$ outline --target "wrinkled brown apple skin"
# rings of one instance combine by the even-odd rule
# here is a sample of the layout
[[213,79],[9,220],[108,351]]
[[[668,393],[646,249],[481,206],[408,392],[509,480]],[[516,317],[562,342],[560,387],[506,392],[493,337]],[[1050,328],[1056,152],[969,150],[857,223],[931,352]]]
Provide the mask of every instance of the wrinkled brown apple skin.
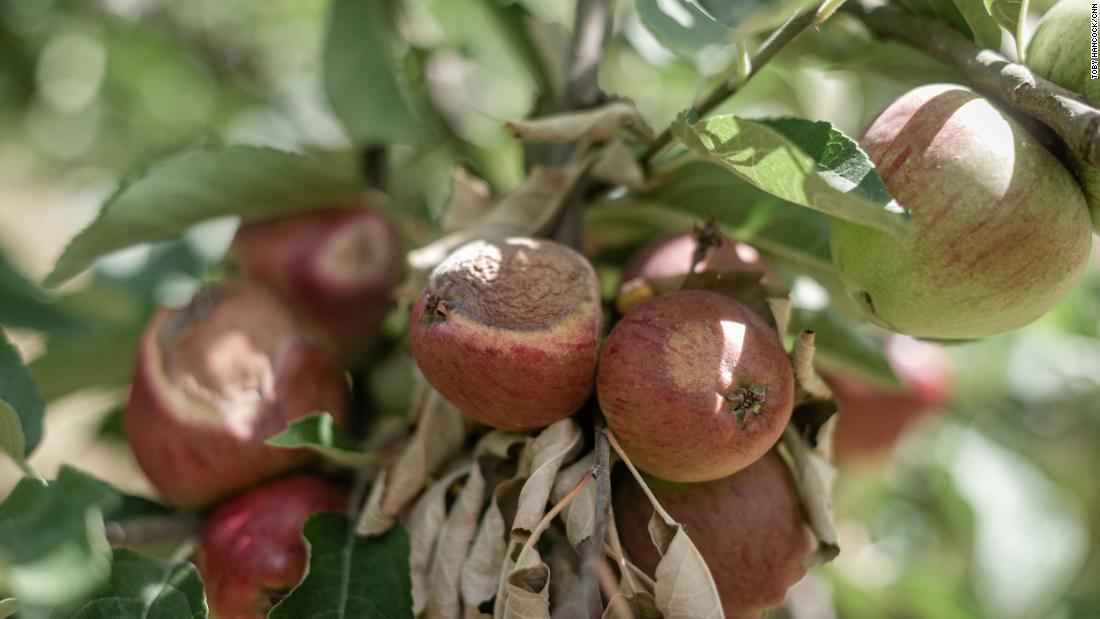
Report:
[[884,350],[888,361],[903,386],[902,391],[890,391],[872,386],[854,377],[826,374],[824,378],[836,398],[839,416],[833,438],[834,454],[837,461],[850,461],[873,458],[885,454],[895,444],[906,428],[919,418],[942,409],[951,397],[952,373],[949,357],[943,347],[896,334],[888,340]]
[[[705,560],[715,581],[727,619],[759,618],[764,610],[782,604],[787,589],[805,575],[804,560],[814,546],[812,534],[805,523],[795,485],[787,466],[773,449],[748,467],[729,477],[697,484],[682,484],[653,479],[647,480],[659,503],[684,529]],[[653,575],[660,558],[648,532],[648,525],[653,509],[640,487],[629,475],[618,475],[614,493],[614,512],[622,544],[630,559],[648,574]]]
[[148,478],[168,502],[185,507],[201,506],[258,481],[304,464],[311,457],[308,451],[283,449],[264,445],[265,440],[285,429],[289,422],[317,411],[330,412],[338,423],[346,422],[346,379],[330,353],[303,338],[292,312],[270,292],[257,284],[237,282],[198,293],[189,306],[180,310],[159,309],[150,320],[142,338],[124,426],[135,457]]
[[239,228],[231,249],[242,271],[247,277],[272,287],[299,315],[312,334],[344,358],[353,360],[362,355],[375,338],[378,327],[391,304],[391,291],[398,284],[404,269],[404,252],[400,236],[382,212],[371,206],[375,198],[353,206],[326,208],[269,220],[246,222]]
[[[626,282],[639,277],[654,280],[688,275],[697,245],[696,233],[684,232],[666,236],[649,243],[636,253],[623,269],[622,281]],[[735,242],[722,235],[720,245],[708,248],[702,260],[696,265],[695,273],[731,271],[758,270],[769,273],[769,268],[756,249],[747,244]]]
[[575,412],[591,394],[599,348],[602,316],[597,277],[591,264],[580,254],[556,242],[517,237],[499,241],[476,241],[458,249],[433,271],[426,289],[412,308],[409,339],[411,351],[424,377],[448,400],[472,419],[499,429],[523,431],[544,427]]
[[263,619],[273,604],[272,600],[296,586],[303,576],[307,561],[307,550],[301,530],[306,520],[312,515],[325,512],[344,513],[347,508],[347,495],[344,489],[311,475],[297,474],[261,485],[219,506],[204,522],[196,561],[211,608],[219,619]]
[[794,382],[791,364],[775,330],[749,309],[730,298],[710,291],[686,290],[655,297],[634,309],[612,329],[601,354],[597,377],[597,394],[609,426],[635,464],[646,472],[666,480],[682,482],[707,481],[725,477],[751,464],[775,444],[790,418],[793,406]]

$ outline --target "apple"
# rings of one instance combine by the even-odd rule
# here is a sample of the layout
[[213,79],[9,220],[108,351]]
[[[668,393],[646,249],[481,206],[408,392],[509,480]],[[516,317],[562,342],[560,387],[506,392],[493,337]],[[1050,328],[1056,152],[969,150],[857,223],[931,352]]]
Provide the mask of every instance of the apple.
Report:
[[793,413],[794,379],[790,361],[774,329],[752,311],[731,298],[710,291],[688,290],[661,295],[634,308],[612,330],[601,354],[597,377],[598,400],[609,425],[636,466],[653,475],[675,482],[707,481],[725,477],[753,463],[775,444]]
[[853,376],[826,374],[823,377],[835,396],[839,408],[837,423],[833,439],[835,457],[840,461],[853,460],[881,455],[892,447],[905,429],[914,421],[945,406],[950,396],[952,375],[949,357],[941,346],[894,334],[887,341],[885,347],[886,357],[903,387],[900,392],[875,387]]
[[524,431],[544,427],[575,412],[591,394],[601,335],[602,308],[596,274],[590,263],[576,251],[552,241],[517,237],[498,241],[476,241],[458,248],[432,272],[427,288],[412,308],[409,339],[412,354],[427,381],[455,406],[472,419],[499,429]]
[[868,127],[860,141],[892,195],[912,215],[904,238],[834,217],[830,234],[833,262],[842,280],[871,321],[896,332],[929,339],[968,339],[995,335],[1026,325],[1053,307],[1075,284],[1086,264],[1091,242],[1089,215],[1081,192],[1071,172],[1011,118],[971,90],[956,85],[938,84],[914,88],[887,107]]
[[[624,267],[622,280],[626,282],[641,277],[652,280],[686,276],[689,272],[698,243],[697,233],[685,232],[662,237],[644,246]],[[709,271],[737,271],[753,269],[768,272],[768,268],[757,250],[750,245],[735,242],[722,235],[717,246],[708,248],[703,258],[696,266],[694,273]]]
[[297,474],[265,483],[219,506],[204,521],[196,561],[210,605],[218,619],[262,619],[282,596],[299,583],[306,569],[307,550],[301,529],[311,515],[326,512],[344,513],[347,509],[347,494],[344,489],[312,475]]
[[[772,449],[748,467],[730,476],[708,482],[691,484],[676,483],[649,478],[647,482],[660,504],[684,529],[709,567],[719,593],[726,619],[756,619],[767,609],[781,604],[787,590],[805,574],[805,559],[814,547],[813,535],[804,520],[794,481],[786,464]],[[626,476],[617,476],[613,500],[616,523],[624,550],[636,565],[652,576],[660,558],[649,534],[648,524],[654,509],[636,481]]]
[[[1092,78],[1089,60],[1092,56],[1090,23],[1092,18],[1090,3],[1083,0],[1061,0],[1046,12],[1039,21],[1027,47],[1026,65],[1040,76],[1062,87],[1082,95],[1087,102],[1094,106],[1100,106],[1100,80]],[[1076,153],[1071,153],[1071,158],[1090,210],[1093,229],[1100,233],[1100,171],[1091,165]]]
[[404,253],[400,237],[386,217],[371,205],[375,200],[367,199],[362,204],[319,209],[274,219],[248,222],[241,225],[230,249],[241,270],[247,277],[272,287],[298,314],[313,335],[346,359],[357,360],[374,340],[379,325],[391,304],[391,291],[399,281],[404,269]]
[[264,441],[283,430],[289,422],[319,410],[330,413],[340,423],[346,419],[347,380],[330,353],[305,339],[291,310],[263,286],[246,282],[235,282],[199,292],[185,309],[157,309],[142,335],[124,426],[131,448],[145,474],[169,502],[184,507],[201,506],[258,481],[299,466],[310,458],[310,452],[265,446]]

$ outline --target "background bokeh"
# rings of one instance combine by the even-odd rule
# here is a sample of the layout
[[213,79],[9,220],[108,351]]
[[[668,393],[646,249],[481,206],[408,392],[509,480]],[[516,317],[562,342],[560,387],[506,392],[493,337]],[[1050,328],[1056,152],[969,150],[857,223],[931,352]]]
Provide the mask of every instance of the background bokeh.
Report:
[[[1100,618],[1100,394],[1100,261],[1097,257],[1079,285],[1054,312],[1017,333],[951,347],[957,386],[947,412],[922,420],[889,455],[842,466],[836,502],[843,554],[794,588],[784,613],[793,618]],[[87,222],[118,183],[162,154],[194,144],[237,142],[319,153],[347,150],[349,143],[324,104],[318,68],[327,10],[326,3],[291,0],[34,0],[0,0],[0,259],[39,282],[70,237]],[[50,403],[44,442],[31,461],[47,477],[64,461],[109,480],[124,491],[149,494],[120,436],[118,420],[138,334],[148,312],[158,303],[178,303],[219,272],[235,220],[202,224],[179,241],[121,251],[55,292],[59,304],[90,321],[80,332],[10,331]],[[502,122],[530,114],[541,77],[532,74],[493,0],[408,0],[402,3],[403,74],[413,92],[434,102],[440,116],[429,120],[436,139],[391,149],[388,183],[411,246],[431,237],[448,192],[452,167],[461,161],[503,192],[522,179],[522,149],[503,129]],[[842,14],[791,46],[721,110],[753,115],[793,114],[830,121],[851,136],[883,105],[915,84],[952,79],[942,67],[901,46],[872,42],[858,25]],[[708,79],[656,43],[634,16],[629,2],[620,2],[616,28],[599,75],[604,90],[633,99],[653,127],[663,127],[707,86]],[[407,357],[394,336],[371,380],[376,407],[398,415],[407,403]],[[561,0],[527,0],[519,3],[545,24],[537,30],[549,46],[570,35],[572,4]],[[0,466],[0,497],[7,494],[20,473],[5,460]],[[735,211],[739,197],[713,193],[695,197]],[[715,78],[732,59],[718,56],[701,67]],[[1036,13],[1050,2],[1033,2]]]

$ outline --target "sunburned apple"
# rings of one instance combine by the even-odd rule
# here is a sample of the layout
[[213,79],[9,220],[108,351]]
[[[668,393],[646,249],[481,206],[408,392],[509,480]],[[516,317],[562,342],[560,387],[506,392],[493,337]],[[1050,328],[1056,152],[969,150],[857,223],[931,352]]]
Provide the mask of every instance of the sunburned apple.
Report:
[[[683,526],[710,569],[722,603],[726,619],[756,619],[767,609],[781,604],[787,590],[805,574],[805,559],[814,546],[812,534],[805,522],[793,479],[784,461],[772,450],[748,467],[731,476],[703,483],[685,484],[649,479],[648,484],[663,508]],[[630,559],[648,574],[653,575],[660,558],[647,530],[653,510],[648,499],[635,481],[626,475],[617,480],[614,495],[614,507],[616,522],[623,546]]]
[[[1080,94],[1093,106],[1100,106],[1100,81],[1091,77],[1092,45],[1091,41],[1092,3],[1082,0],[1061,0],[1046,12],[1039,21],[1027,47],[1026,64],[1037,74],[1062,87]],[[1089,206],[1094,230],[1100,233],[1100,170],[1087,163],[1080,155],[1072,153],[1071,158]]]
[[601,354],[597,380],[598,399],[608,423],[638,468],[667,480],[683,482],[707,481],[725,477],[751,464],[775,444],[792,414],[794,385],[791,363],[774,329],[752,311],[731,298],[713,292],[688,290],[656,297],[632,310],[612,331]]
[[1052,308],[1076,282],[1086,264],[1091,240],[1088,211],[1079,188],[1071,173],[1026,131],[987,100],[959,85],[939,84],[914,88],[890,105],[871,123],[860,141],[892,195],[912,215],[905,238],[835,218],[831,227],[832,257],[838,274],[871,320],[896,332],[932,339],[968,339],[995,335],[1023,326]]
[[219,506],[204,522],[196,561],[210,605],[218,619],[263,619],[276,601],[300,582],[306,567],[307,551],[301,529],[310,515],[326,512],[346,512],[347,496],[344,489],[311,475],[297,474],[266,483]]
[[347,384],[344,375],[328,352],[305,340],[291,311],[273,294],[257,284],[238,282],[198,293],[188,307],[179,310],[161,309],[153,315],[142,337],[129,403],[125,415],[125,429],[132,449],[145,474],[168,501],[181,506],[200,506],[268,477],[301,465],[311,457],[308,451],[269,447],[263,442],[284,429],[290,421],[317,411],[330,412],[339,423],[345,420]]
[[848,461],[880,455],[892,447],[907,427],[918,418],[940,409],[948,402],[951,389],[951,368],[948,356],[941,346],[896,335],[888,340],[885,347],[886,357],[904,388],[900,391],[887,390],[870,385],[853,376],[825,374],[824,378],[833,392],[839,408],[837,424],[833,439],[834,451],[837,461]]
[[576,251],[551,241],[526,238],[511,238],[500,241],[476,241],[459,248],[432,272],[427,288],[412,309],[409,338],[412,353],[425,378],[445,397],[469,417],[493,427],[510,430],[529,430],[543,427],[575,412],[591,394],[600,340],[602,314],[596,273],[588,261]]
[[375,337],[378,326],[391,304],[391,291],[398,282],[405,266],[401,238],[385,216],[368,201],[361,204],[320,209],[269,220],[246,222],[239,229],[231,250],[245,276],[272,287],[293,307],[313,334],[345,358],[353,360],[364,352]]

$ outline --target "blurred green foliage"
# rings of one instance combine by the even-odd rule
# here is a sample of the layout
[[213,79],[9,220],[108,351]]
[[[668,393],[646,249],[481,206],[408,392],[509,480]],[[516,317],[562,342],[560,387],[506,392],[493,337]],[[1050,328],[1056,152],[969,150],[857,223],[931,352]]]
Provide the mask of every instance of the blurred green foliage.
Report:
[[[1072,294],[1050,315],[1017,333],[954,347],[957,391],[948,413],[923,422],[888,458],[842,468],[837,504],[843,552],[837,563],[817,572],[793,594],[787,616],[862,618],[1080,618],[1100,616],[1100,486],[1093,478],[1100,464],[1100,267],[1095,263]],[[215,143],[261,144],[325,155],[347,153],[351,143],[327,107],[319,79],[328,3],[287,0],[195,0],[0,0],[0,188],[65,190],[76,198],[103,197],[118,180],[161,155],[188,145]],[[502,121],[526,116],[540,105],[538,89],[551,90],[571,24],[572,3],[560,0],[407,0],[399,4],[401,80],[414,105],[437,112],[423,119],[426,136],[389,150],[386,176],[394,216],[412,247],[435,235],[455,164],[466,165],[501,191],[515,187],[523,176],[523,148],[504,131]],[[90,280],[56,295],[57,307],[85,321],[84,330],[46,331],[46,353],[29,365],[47,401],[89,387],[121,387],[127,382],[140,325],[159,302],[185,300],[198,285],[223,273],[222,253],[233,229],[231,225],[198,227],[179,241],[124,251],[101,263]],[[888,101],[916,84],[951,78],[941,66],[904,47],[874,41],[843,13],[796,42],[718,111],[754,116],[790,114],[829,121],[851,136]],[[622,2],[599,77],[605,91],[633,99],[652,126],[663,128],[722,73],[732,58],[700,80],[698,66],[662,48],[642,26],[631,2]],[[717,190],[700,174],[700,185],[654,191],[647,216],[630,227],[611,210],[592,217],[591,235],[607,245],[598,258],[609,265],[655,234],[694,220],[713,201],[730,200],[724,223],[734,231],[756,212],[772,212],[773,203],[751,191]],[[408,359],[397,327],[388,333],[370,381],[376,408],[397,414],[408,406]],[[660,203],[661,195],[686,196],[687,205]],[[687,218],[656,209],[665,205],[690,209]]]

